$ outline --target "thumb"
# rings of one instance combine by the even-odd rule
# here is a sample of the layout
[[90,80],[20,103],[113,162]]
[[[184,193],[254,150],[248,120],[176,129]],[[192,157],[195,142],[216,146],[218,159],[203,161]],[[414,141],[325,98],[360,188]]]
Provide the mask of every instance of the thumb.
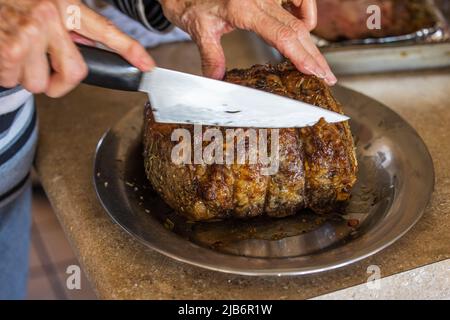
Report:
[[201,58],[203,75],[210,78],[217,79],[222,79],[225,73],[225,57],[223,49],[220,42],[220,37],[214,38],[215,37],[201,38],[197,43],[200,52]]

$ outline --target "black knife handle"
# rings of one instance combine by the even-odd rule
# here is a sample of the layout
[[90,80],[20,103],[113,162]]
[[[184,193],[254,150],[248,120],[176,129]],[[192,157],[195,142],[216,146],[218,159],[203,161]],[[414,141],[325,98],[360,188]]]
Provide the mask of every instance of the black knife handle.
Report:
[[138,69],[130,64],[118,54],[97,48],[83,45],[77,45],[88,67],[88,76],[83,81],[83,83],[113,89],[129,91],[138,91],[143,73]]

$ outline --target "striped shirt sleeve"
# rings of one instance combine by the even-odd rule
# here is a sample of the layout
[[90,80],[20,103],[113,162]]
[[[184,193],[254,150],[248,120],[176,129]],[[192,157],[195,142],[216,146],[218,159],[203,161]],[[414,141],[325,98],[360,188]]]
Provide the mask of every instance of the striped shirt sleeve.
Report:
[[20,87],[10,89],[0,88],[0,208],[4,205],[5,199],[9,199],[13,192],[26,182],[26,178],[31,168],[37,137],[37,118],[33,96],[27,91]]
[[158,0],[108,0],[106,1],[113,5],[122,12],[144,25],[147,28],[153,31],[166,32],[170,30],[172,25],[171,24],[164,15],[161,5]]

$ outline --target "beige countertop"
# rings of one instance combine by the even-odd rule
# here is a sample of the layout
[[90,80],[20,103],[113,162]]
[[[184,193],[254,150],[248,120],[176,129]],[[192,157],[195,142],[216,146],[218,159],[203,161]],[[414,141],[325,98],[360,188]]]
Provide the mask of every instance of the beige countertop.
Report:
[[431,299],[436,300],[450,300],[450,259],[441,261],[386,277],[379,280],[378,283],[362,284],[312,298],[315,300],[345,300],[349,299],[362,300],[371,300],[378,299],[382,300],[397,299],[408,300],[423,299],[427,300]]
[[[362,76],[341,79],[341,84],[351,87],[383,102],[404,117],[422,136],[432,155],[436,173],[436,186],[432,199],[423,217],[414,228],[392,246],[370,258],[342,269],[305,277],[254,277],[238,276],[209,271],[177,262],[143,246],[111,221],[97,200],[92,183],[94,154],[96,145],[101,135],[130,109],[145,102],[146,95],[112,91],[83,85],[64,98],[53,100],[42,96],[36,97],[40,122],[40,139],[36,162],[36,167],[43,185],[61,224],[79,259],[93,287],[100,298],[144,298],[157,299],[164,298],[209,299],[292,299],[309,298],[366,282],[368,276],[366,272],[368,265],[379,265],[383,277],[450,258],[450,136],[449,129],[450,117],[450,72],[445,70],[434,72],[408,73],[392,75]],[[197,54],[191,42],[164,46],[151,52],[161,66],[179,66],[182,70],[199,73],[199,66]],[[234,66],[248,66],[253,63],[262,61],[249,59],[245,48],[227,53]]]

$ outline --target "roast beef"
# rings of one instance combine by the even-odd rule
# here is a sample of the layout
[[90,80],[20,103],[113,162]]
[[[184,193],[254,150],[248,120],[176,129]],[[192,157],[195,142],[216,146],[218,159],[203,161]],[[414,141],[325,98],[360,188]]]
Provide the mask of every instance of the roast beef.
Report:
[[[426,0],[317,0],[318,14],[318,23],[316,29],[312,32],[322,38],[330,41],[349,40],[404,35],[412,33],[424,28],[432,27],[435,23],[434,16],[426,4]],[[381,22],[380,29],[369,29],[367,26],[367,20],[371,14],[367,14],[367,8],[372,5],[377,5],[381,10]]]
[[[151,105],[145,107],[144,132],[144,154],[146,175],[155,189],[168,205],[188,219],[195,221],[235,217],[240,218],[248,218],[263,215],[278,217],[291,215],[304,208],[309,208],[320,214],[341,211],[349,199],[352,187],[356,181],[357,162],[355,157],[354,144],[348,122],[329,124],[322,119],[314,126],[297,129],[279,129],[279,167],[276,173],[270,175],[262,174],[262,164],[197,164],[174,164],[171,159],[172,149],[179,141],[171,141],[171,133],[178,128],[183,128],[193,131],[193,125],[156,124],[152,116]],[[301,74],[288,61],[274,66],[268,65],[257,65],[245,70],[230,70],[223,80],[300,100],[331,110],[342,113],[341,105],[334,99],[327,85],[321,80],[313,76]],[[225,128],[217,128],[223,132]]]

